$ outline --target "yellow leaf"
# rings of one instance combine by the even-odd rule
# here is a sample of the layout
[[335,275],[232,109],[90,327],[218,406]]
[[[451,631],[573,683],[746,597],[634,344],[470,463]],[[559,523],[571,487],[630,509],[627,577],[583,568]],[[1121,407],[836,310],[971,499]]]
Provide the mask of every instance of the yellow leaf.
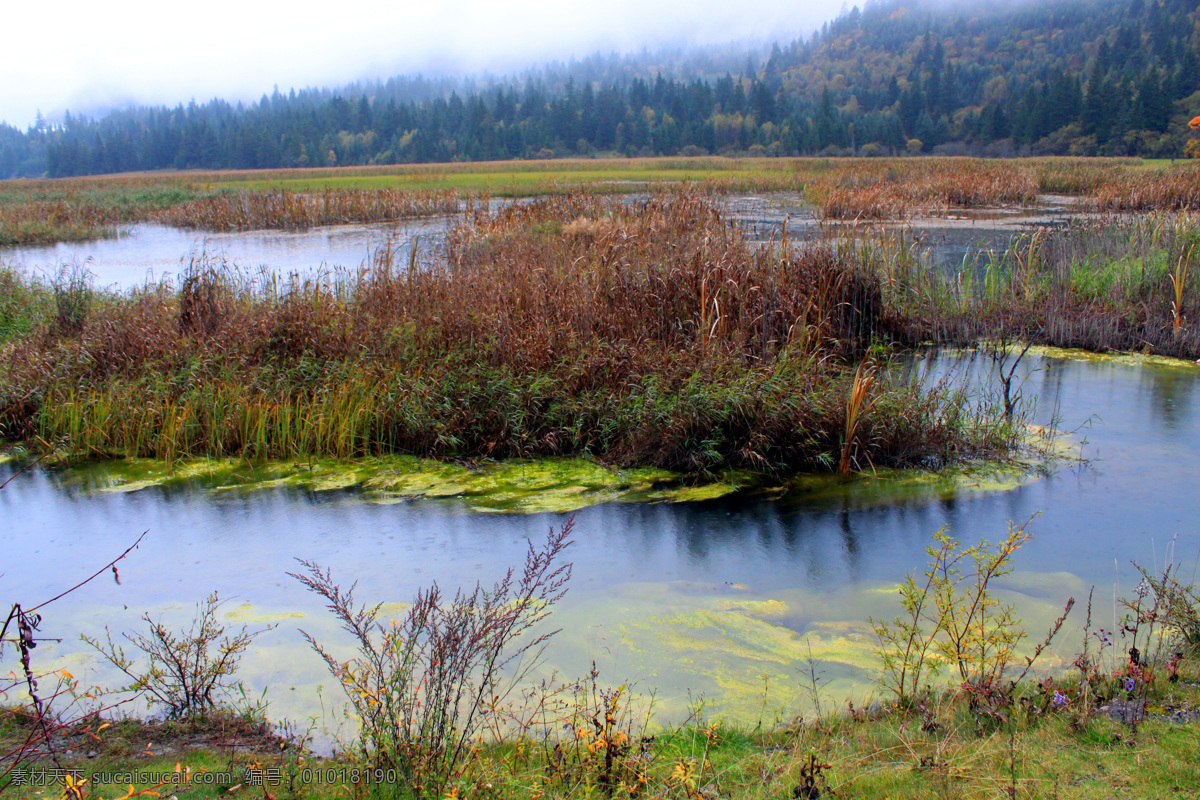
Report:
[[57,671],[64,677],[70,680],[74,678],[74,677],[70,672],[65,669],[61,669]]

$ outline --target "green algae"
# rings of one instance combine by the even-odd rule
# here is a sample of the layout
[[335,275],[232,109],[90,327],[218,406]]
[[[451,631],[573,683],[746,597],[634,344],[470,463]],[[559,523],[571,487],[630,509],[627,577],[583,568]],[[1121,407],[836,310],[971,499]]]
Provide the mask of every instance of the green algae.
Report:
[[421,498],[455,498],[474,511],[530,513],[567,513],[603,502],[691,502],[724,496],[737,491],[740,483],[723,480],[693,486],[678,474],[651,468],[615,470],[585,459],[551,459],[463,464],[406,456],[386,456],[343,462],[333,460],[248,462],[236,459],[213,459],[170,463],[148,459],[127,459],[81,464],[59,472],[59,479],[69,487],[96,493],[130,493],[154,487],[199,489],[214,492],[239,492],[285,489],[313,492],[353,491],[369,502],[392,503]]
[[369,503],[390,504],[419,499],[453,499],[472,511],[516,513],[571,513],[597,504],[614,502],[691,503],[710,501],[737,495],[849,507],[863,507],[949,499],[960,495],[1009,491],[1044,476],[1053,462],[1069,457],[1074,444],[1054,432],[1031,428],[1022,456],[1011,460],[959,464],[936,470],[884,469],[852,475],[804,474],[773,484],[749,473],[729,471],[700,484],[681,474],[655,468],[615,469],[584,458],[554,458],[500,461],[452,462],[401,455],[371,457],[347,461],[324,459],[249,462],[233,458],[167,462],[153,459],[120,459],[79,463],[55,472],[66,487],[94,493],[128,493],[153,488],[232,492],[287,490],[306,492],[349,492]]
[[[656,706],[669,716],[683,714],[702,697],[705,708],[728,720],[751,725],[767,716],[786,719],[798,713],[811,714],[815,703],[842,704],[849,698],[857,704],[878,696],[879,644],[867,618],[890,619],[901,611],[897,583],[839,587],[827,591],[796,588],[757,593],[742,587],[684,582],[626,584],[586,600],[585,611],[558,609],[554,622],[566,630],[600,618],[611,633],[601,649],[619,654],[614,673],[653,678]],[[1014,574],[996,589],[1001,600],[1012,602],[1030,639],[1038,639],[1062,612],[1066,592],[1077,595],[1082,582],[1072,574],[1024,572]],[[1068,624],[1054,648],[1042,654],[1038,665],[1048,670],[1067,666],[1078,632]],[[594,646],[553,665],[565,675],[600,647]],[[813,698],[810,677],[815,672],[820,698]],[[1021,654],[1033,648],[1027,640]]]
[[230,621],[246,623],[265,623],[276,622],[292,618],[302,618],[306,615],[299,611],[271,613],[262,611],[252,604],[245,602],[224,614],[224,618]]
[[1008,492],[1043,478],[1058,465],[1076,458],[1079,445],[1073,438],[1059,431],[1035,425],[1027,425],[1024,439],[1013,457],[1003,461],[991,460],[949,465],[940,469],[902,469],[884,468],[847,476],[824,474],[804,474],[793,477],[774,495],[779,499],[795,503],[835,506],[841,508],[865,508],[942,501],[966,496]]
[[952,467],[940,470],[912,470],[880,469],[872,473],[862,473],[844,477],[833,475],[800,475],[791,480],[780,498],[788,501],[852,508],[887,506],[949,499],[969,494],[993,493],[1010,491],[1045,476],[1045,468],[1029,462],[1015,461],[1010,463],[994,462]]
[[515,513],[569,513],[604,502],[674,503],[710,501],[739,494],[797,502],[862,507],[946,499],[967,493],[1006,492],[1045,475],[1047,461],[1069,456],[1070,442],[1047,435],[1039,446],[1040,457],[952,466],[941,470],[885,469],[849,476],[804,474],[778,484],[757,483],[752,475],[730,472],[702,484],[690,483],[685,476],[655,468],[616,470],[586,459],[575,458],[459,463],[405,456],[381,456],[346,462],[328,459],[249,462],[235,458],[171,462],[149,459],[124,459],[90,462],[56,470],[57,479],[68,488],[94,493],[130,493],[152,488],[201,490],[216,493],[288,490],[307,492],[351,492],[366,502],[388,504],[420,499],[453,499],[473,511]]
[[1116,364],[1132,366],[1145,366],[1195,370],[1200,369],[1200,365],[1193,361],[1145,353],[1129,352],[1115,352],[1099,353],[1091,351],[1043,346],[1034,346],[1029,349],[1030,354],[1047,358],[1068,359],[1100,364]]

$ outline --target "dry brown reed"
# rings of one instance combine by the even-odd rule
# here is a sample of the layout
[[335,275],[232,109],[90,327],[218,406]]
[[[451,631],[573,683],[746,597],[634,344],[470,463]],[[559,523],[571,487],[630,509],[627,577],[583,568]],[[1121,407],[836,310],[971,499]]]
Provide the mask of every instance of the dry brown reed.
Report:
[[1031,168],[1010,163],[963,159],[907,159],[896,161],[870,161],[844,165],[841,169],[815,179],[806,188],[809,197],[818,204],[825,219],[852,220],[899,219],[915,213],[923,213],[957,207],[973,207],[1033,202],[1040,186]]
[[306,228],[324,225],[394,221],[411,217],[457,212],[460,208],[459,195],[452,190],[432,191],[331,189],[310,194],[281,190],[219,194],[171,207],[159,215],[158,220],[178,227],[214,230],[242,230],[272,228]]
[[454,274],[471,275],[470,280],[445,281],[435,270],[411,276],[420,289],[411,293],[407,309],[475,341],[485,330],[524,363],[535,364],[560,356],[566,343],[601,341],[634,345],[642,351],[726,350],[759,361],[772,359],[788,343],[805,342],[810,349],[846,354],[861,349],[882,324],[878,289],[825,247],[785,253],[752,247],[722,219],[716,204],[696,194],[684,193],[632,203],[606,202],[593,195],[581,194],[475,214],[470,224],[459,227],[448,239],[448,267]]
[[114,226],[125,220],[118,209],[65,199],[61,200],[0,204],[0,246],[7,245],[45,244],[61,241],[75,241],[108,236],[114,234]]
[[1094,198],[1094,206],[1102,210],[1129,212],[1140,212],[1160,210],[1200,210],[1200,166],[1188,164],[1148,173],[1124,175],[1097,188]]

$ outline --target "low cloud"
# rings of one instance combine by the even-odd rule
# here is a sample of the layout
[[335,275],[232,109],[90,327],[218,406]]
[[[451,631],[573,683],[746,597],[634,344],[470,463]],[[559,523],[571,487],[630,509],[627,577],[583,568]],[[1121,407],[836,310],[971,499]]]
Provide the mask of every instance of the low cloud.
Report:
[[0,54],[0,120],[21,126],[32,123],[38,108],[55,118],[65,109],[84,114],[135,103],[171,105],[214,98],[253,100],[277,84],[281,89],[336,85],[353,80],[421,71],[504,72],[597,52],[627,52],[664,46],[698,45],[747,40],[790,40],[805,35],[838,13],[842,3],[823,0],[811,5],[769,0],[744,5],[704,0],[700,2],[624,0],[573,7],[548,0],[504,4],[475,0],[421,4],[352,0],[324,6],[284,5],[263,0],[214,0],[202,7],[143,1],[101,4],[67,0],[54,4],[25,3],[6,11],[9,38]]

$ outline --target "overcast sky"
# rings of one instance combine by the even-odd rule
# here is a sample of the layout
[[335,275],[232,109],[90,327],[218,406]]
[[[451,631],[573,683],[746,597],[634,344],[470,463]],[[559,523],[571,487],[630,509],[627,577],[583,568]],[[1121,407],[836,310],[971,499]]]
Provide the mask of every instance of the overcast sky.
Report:
[[147,0],[8,2],[4,12],[5,43],[0,49],[0,120],[22,127],[32,123],[38,110],[55,119],[65,109],[89,114],[101,108],[139,103],[170,104],[218,97],[251,101],[272,90],[336,85],[353,80],[419,72],[508,72],[548,60],[676,45],[776,39],[787,41],[808,33],[840,12],[843,0],[757,0],[753,3],[724,0],[608,0],[585,3],[556,0],[347,0],[319,3],[266,0],[213,0],[196,4]]

